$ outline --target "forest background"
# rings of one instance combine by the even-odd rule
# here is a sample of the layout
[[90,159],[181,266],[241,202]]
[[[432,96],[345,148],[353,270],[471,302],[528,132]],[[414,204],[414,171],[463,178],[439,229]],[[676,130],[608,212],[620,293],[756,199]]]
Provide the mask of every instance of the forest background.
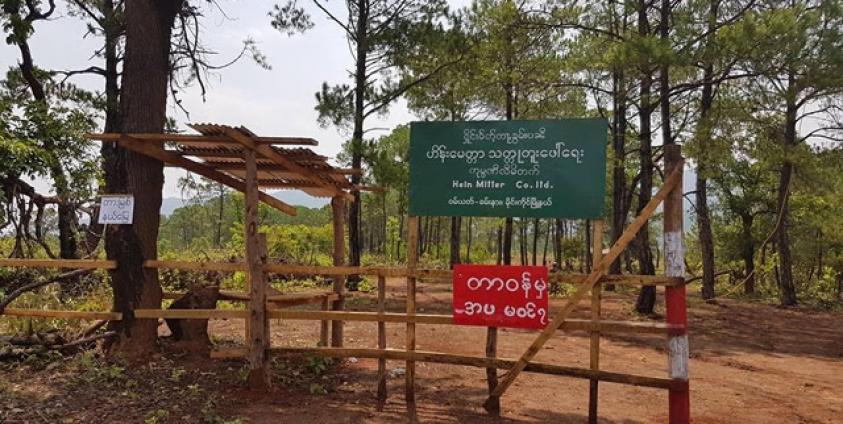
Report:
[[[843,69],[843,2],[835,0],[531,1],[476,0],[468,4],[405,0],[249,4],[265,21],[245,32],[226,11],[242,4],[188,2],[181,4],[170,39],[167,129],[178,132],[196,116],[226,116],[224,124],[243,124],[262,134],[266,124],[250,125],[256,112],[261,122],[278,120],[279,135],[313,136],[328,141],[319,153],[336,157],[337,164],[362,170],[355,182],[383,187],[384,192],[364,193],[347,209],[349,264],[398,264],[406,259],[408,120],[542,119],[601,116],[609,119],[605,240],[614,241],[662,182],[662,145],[679,143],[688,159],[686,179],[688,278],[705,299],[739,296],[791,306],[801,302],[825,308],[841,307],[843,281],[843,179],[841,164]],[[125,30],[123,2],[114,0],[34,1],[3,0],[0,18],[7,44],[2,51],[8,70],[0,84],[0,255],[14,257],[103,257],[102,228],[92,223],[98,194],[105,192],[103,152],[83,134],[118,131]],[[420,259],[428,266],[445,267],[458,263],[555,263],[562,269],[588,270],[589,220],[422,217]],[[227,259],[243,255],[243,197],[215,183],[168,172],[167,191],[185,200],[160,220],[158,243],[160,258]],[[331,252],[330,208],[308,198],[295,218],[262,207],[260,213],[273,261],[329,265]],[[287,40],[308,40],[305,50],[325,43],[328,28],[341,47],[324,62],[341,66],[320,85],[303,86],[297,76],[310,70],[286,64],[294,54],[271,55],[250,34]],[[248,100],[227,85],[226,73],[245,68],[309,94],[282,109],[314,112],[277,114],[271,102],[291,102],[282,95],[249,114],[236,109]],[[655,219],[610,271],[653,275],[663,266],[659,221]],[[55,38],[58,25],[82,25],[95,48],[81,56],[46,59],[51,41],[35,41],[44,32]],[[209,27],[230,29],[243,45],[218,54],[205,44]],[[656,293],[644,289],[635,305],[639,313],[653,313]],[[203,109],[224,110],[226,114],[202,114]]]

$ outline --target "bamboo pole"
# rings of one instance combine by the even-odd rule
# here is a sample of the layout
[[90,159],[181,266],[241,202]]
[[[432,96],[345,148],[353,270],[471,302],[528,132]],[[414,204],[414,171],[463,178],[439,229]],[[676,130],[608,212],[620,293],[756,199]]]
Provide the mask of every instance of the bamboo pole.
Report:
[[[383,411],[387,397],[387,391],[386,358],[378,358],[378,365],[377,411]],[[385,303],[386,281],[385,277],[379,275],[378,280],[378,293],[377,310],[379,314],[385,313]],[[377,340],[378,349],[386,349],[386,326],[384,321],[378,321],[378,342]]]
[[[592,267],[595,268],[600,264],[602,256],[603,232],[603,220],[597,220],[593,222],[593,232],[592,239],[593,243],[592,260]],[[591,379],[589,383],[589,402],[588,419],[590,424],[596,424],[597,422],[599,383],[599,379]],[[595,284],[591,290],[591,323],[599,323],[601,316],[601,308],[602,286]],[[590,337],[590,369],[597,371],[599,369],[600,347],[600,332],[592,330]]]
[[677,173],[675,169],[666,180],[660,189],[647,205],[643,208],[640,214],[625,230],[606,256],[592,272],[587,279],[569,299],[567,303],[522,355],[513,367],[485,402],[484,406],[493,404],[495,397],[500,397],[511,385],[525,367],[573,311],[579,302],[606,271],[611,263],[624,251],[644,224],[655,211],[657,207],[667,195],[681,180],[681,167]]
[[[407,266],[410,271],[415,271],[418,263],[419,255],[419,219],[416,215],[408,218],[408,262]],[[415,408],[415,362],[409,358],[406,363],[405,384],[405,398],[408,408],[411,412],[411,417]],[[406,292],[406,312],[408,316],[413,316],[416,312],[416,278],[412,276],[408,276],[406,281],[407,285]],[[409,352],[415,350],[416,340],[415,327],[415,323],[408,321],[406,327],[406,348]]]

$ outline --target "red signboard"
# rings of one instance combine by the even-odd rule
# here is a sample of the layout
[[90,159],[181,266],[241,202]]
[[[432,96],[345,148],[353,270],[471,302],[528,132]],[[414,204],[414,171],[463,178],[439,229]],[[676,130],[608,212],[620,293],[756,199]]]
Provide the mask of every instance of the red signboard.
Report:
[[546,267],[539,266],[455,265],[453,272],[453,316],[455,324],[501,327],[539,329],[544,328],[548,321],[548,271]]

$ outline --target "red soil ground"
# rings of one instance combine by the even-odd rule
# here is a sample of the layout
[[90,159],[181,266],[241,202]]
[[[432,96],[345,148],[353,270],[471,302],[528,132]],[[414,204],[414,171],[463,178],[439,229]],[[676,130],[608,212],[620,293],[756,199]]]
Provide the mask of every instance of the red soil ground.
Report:
[[[716,304],[705,304],[693,295],[690,300],[691,400],[693,423],[843,423],[843,328],[840,315],[777,308],[762,304],[723,300]],[[502,418],[492,420],[480,406],[487,395],[484,369],[419,362],[417,366],[417,417],[420,422],[452,423],[507,422],[584,422],[587,416],[588,380],[524,373],[502,399]],[[242,393],[226,410],[253,423],[380,423],[403,422],[409,419],[403,398],[403,376],[388,380],[389,399],[384,412],[376,412],[375,404],[377,360],[370,359],[352,360],[336,371],[336,388],[326,395],[311,395],[300,390],[278,389],[274,394]],[[665,336],[614,334],[601,338],[601,369],[658,377],[666,376]],[[667,393],[662,390],[601,382],[599,412],[601,423],[639,423],[666,422]],[[484,353],[485,328],[417,325],[417,350],[479,355]],[[583,367],[588,367],[589,345],[587,333],[557,333],[539,354],[536,361]],[[318,323],[301,321],[271,322],[274,346],[313,346],[318,337]],[[419,313],[451,313],[448,286],[420,284],[418,296]],[[503,329],[499,337],[499,356],[517,358],[536,336],[534,332]],[[346,323],[346,347],[376,347],[376,323]],[[632,294],[607,294],[602,305],[607,319],[632,319]],[[402,279],[388,281],[387,310],[404,311],[404,288]],[[212,334],[236,340],[242,334],[240,322],[219,321],[211,323]],[[388,347],[403,348],[405,330],[403,324],[387,324]],[[350,302],[349,309],[374,310],[374,295],[359,294]],[[389,361],[388,370],[405,367],[402,361]],[[586,317],[587,310],[580,310],[574,314]]]
[[[0,363],[0,423],[234,423],[390,423],[410,421],[403,398],[404,377],[388,379],[389,398],[384,412],[376,412],[376,359],[351,360],[329,367],[324,374],[313,371],[313,359],[273,362],[274,391],[267,393],[245,389],[243,361],[187,360],[170,352],[164,342],[165,352],[138,365],[110,364],[81,357],[26,360],[19,363]],[[694,296],[690,297],[691,399],[693,423],[843,423],[843,328],[840,315],[729,300],[707,305]],[[417,419],[425,423],[579,423],[587,420],[587,380],[524,373],[502,399],[502,418],[490,418],[480,406],[487,395],[484,369],[417,363]],[[666,376],[665,336],[657,335],[609,334],[602,338],[601,363],[604,370],[659,377]],[[667,393],[662,390],[601,382],[599,414],[602,423],[666,423]],[[483,355],[486,329],[473,327],[417,325],[417,343],[420,350]],[[536,360],[563,365],[588,367],[588,334],[558,332],[539,354]],[[320,323],[310,321],[271,322],[274,346],[315,346]],[[418,312],[450,314],[450,296],[447,285],[419,284]],[[515,358],[534,340],[536,332],[500,330],[499,356]],[[376,347],[376,323],[350,322],[346,326],[346,347]],[[607,294],[603,306],[607,319],[642,319],[632,313],[633,293]],[[210,330],[217,340],[242,341],[243,321],[211,321]],[[388,311],[404,311],[404,282],[396,279],[388,282]],[[375,295],[358,293],[348,302],[349,310],[374,310]],[[402,324],[387,325],[389,347],[403,348],[405,328]],[[405,367],[402,361],[389,361],[389,370]],[[586,308],[574,313],[585,318]]]

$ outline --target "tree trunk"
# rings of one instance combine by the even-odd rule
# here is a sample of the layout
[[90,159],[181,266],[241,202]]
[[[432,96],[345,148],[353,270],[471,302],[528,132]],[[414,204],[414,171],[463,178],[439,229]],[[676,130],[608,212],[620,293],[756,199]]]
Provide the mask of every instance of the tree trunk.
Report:
[[822,230],[817,230],[817,242],[818,246],[817,253],[817,281],[821,282],[824,277],[824,253],[823,238],[823,234]]
[[527,238],[527,223],[522,217],[519,221],[519,243],[520,265],[528,265]]
[[750,295],[755,294],[755,283],[756,279],[754,273],[755,269],[754,265],[755,245],[752,233],[753,217],[752,213],[743,213],[741,217],[742,227],[742,258],[744,262],[745,274],[744,293]]
[[779,228],[776,235],[776,246],[778,255],[780,302],[781,306],[791,306],[797,303],[792,271],[792,267],[793,263],[790,248],[790,242],[788,233],[789,221],[789,187],[794,165],[787,159],[781,169],[778,190],[778,197],[777,201],[780,215],[779,220]]
[[472,225],[473,217],[469,215],[467,226],[467,246],[465,258],[466,263],[471,263],[471,257],[470,257],[472,242],[473,232]]
[[790,183],[794,167],[789,155],[792,153],[792,149],[796,144],[797,107],[795,97],[792,93],[795,89],[794,77],[791,73],[788,77],[788,88],[786,111],[785,115],[784,152],[785,159],[780,172],[778,188],[777,208],[779,212],[779,225],[776,238],[780,272],[780,302],[782,306],[796,306],[797,300],[792,270],[793,265],[788,232],[789,226],[789,205]]
[[[114,309],[123,314],[123,320],[110,324],[121,333],[114,347],[127,355],[143,358],[156,348],[158,320],[135,320],[132,312],[137,308],[160,309],[162,295],[156,268],[143,268],[144,260],[157,258],[157,240],[163,181],[163,164],[159,161],[112,145],[104,149],[104,162],[107,193],[132,193],[136,199],[133,225],[109,225],[106,241],[107,258],[118,262],[117,268],[110,272],[114,298]],[[165,123],[169,66],[170,38],[175,16],[182,6],[182,0],[134,0],[125,4],[126,41],[122,89],[120,102],[122,133],[162,133]]]
[[538,218],[535,218],[533,221],[534,234],[533,235],[532,258],[532,264],[533,266],[537,265],[538,244],[538,240],[540,232],[540,222]]
[[542,265],[547,266],[547,256],[549,244],[549,240],[551,236],[551,232],[552,220],[548,219],[546,229],[544,240],[543,252],[542,261]]
[[[613,198],[611,240],[613,244],[619,239],[625,228],[628,211],[630,206],[626,201],[626,175],[625,162],[626,152],[625,148],[627,123],[626,116],[627,101],[624,80],[625,76],[622,70],[616,70],[613,74],[613,132],[612,137],[613,159],[612,173],[613,183]],[[621,274],[621,261],[615,260],[609,268],[609,274]],[[615,284],[605,284],[605,291],[615,291]]]
[[[706,155],[710,148],[711,135],[709,113],[714,101],[713,64],[708,61],[703,68],[703,84],[701,96],[700,119],[697,131],[700,155],[697,160],[696,192],[695,197],[698,234],[703,269],[701,294],[703,299],[713,299],[715,295],[715,262],[710,212],[707,200],[708,159]],[[708,23],[707,30],[710,34],[706,43],[712,43],[715,32],[719,0],[712,0],[709,6]]]
[[501,265],[503,261],[503,254],[502,256],[503,247],[502,249],[503,241],[502,243],[503,238],[502,233],[503,235],[503,229],[499,226],[497,227],[496,248],[497,255],[496,260],[496,264]]
[[555,223],[554,236],[554,260],[557,266],[561,268],[562,260],[562,227],[563,223],[562,219],[557,218],[554,222]]
[[[120,76],[118,68],[119,61],[118,56],[118,47],[123,28],[123,21],[118,17],[122,14],[115,9],[114,0],[104,0],[101,5],[102,19],[102,28],[105,41],[103,51],[105,63],[105,96],[106,100],[104,133],[116,133],[121,131],[119,97],[120,93],[119,80]],[[85,240],[86,250],[89,254],[93,253],[96,249],[104,235],[104,225],[99,223],[97,219],[99,207],[98,205],[91,215],[91,222],[88,226]],[[101,155],[105,157],[110,147],[103,144],[101,148]],[[98,191],[102,193],[102,186]]]
[[[651,72],[649,63],[644,63],[641,68],[640,89],[640,109],[639,113],[640,125],[639,142],[640,180],[637,213],[641,212],[644,207],[651,199],[653,184],[652,141],[651,116],[653,109],[650,98],[652,82]],[[639,271],[642,275],[654,275],[655,272],[651,250],[649,244],[649,224],[645,223],[636,237]],[[638,313],[645,314],[653,313],[656,297],[655,286],[643,286],[637,299],[635,308]],[[647,36],[650,32],[647,14],[648,1],[640,0],[638,14],[638,29],[640,35]]]
[[503,236],[502,250],[503,264],[508,265],[512,264],[512,246],[513,224],[513,218],[507,217],[505,221]]
[[455,216],[451,218],[450,247],[450,268],[453,269],[454,265],[459,264],[460,262],[461,217]]
[[[640,119],[639,145],[640,179],[641,186],[638,195],[638,207],[637,212],[638,214],[651,199],[653,188],[652,132],[650,120],[653,110],[650,100],[650,91],[652,84],[650,65],[645,63],[641,69],[641,87],[639,119]],[[653,264],[653,254],[650,250],[650,234],[649,223],[644,223],[636,238],[639,272],[644,275],[655,275],[655,268]],[[651,314],[656,303],[656,291],[654,286],[643,286],[635,303],[635,310],[642,314]],[[638,32],[643,36],[650,34],[650,26],[647,20],[647,2],[642,0],[639,4],[638,17]]]
[[[368,43],[368,34],[367,30],[369,10],[364,1],[359,3],[365,3],[359,5],[355,31],[356,59],[354,79],[355,79],[354,98],[354,119],[351,144],[352,152],[352,168],[359,171],[362,167],[366,83]],[[354,198],[349,210],[348,232],[349,236],[349,266],[359,266],[361,255],[360,225],[361,205],[361,196],[360,191],[353,191]],[[361,183],[361,172],[355,172],[351,178],[352,184],[357,185]],[[349,283],[359,281],[359,276],[349,276]]]
[[696,206],[698,234],[703,271],[701,293],[702,298],[707,300],[715,298],[715,291],[714,287],[715,279],[715,268],[714,257],[713,236],[711,224],[710,213],[707,202],[707,180],[703,174],[702,165],[698,165],[696,181]]

